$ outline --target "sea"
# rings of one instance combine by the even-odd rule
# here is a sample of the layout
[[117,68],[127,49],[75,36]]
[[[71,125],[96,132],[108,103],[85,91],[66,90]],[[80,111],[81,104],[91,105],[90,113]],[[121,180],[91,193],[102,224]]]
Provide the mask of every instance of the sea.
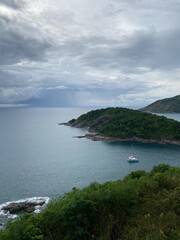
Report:
[[[170,145],[152,144],[134,143],[130,142],[122,143],[110,143],[93,141],[83,138],[75,138],[85,134],[86,130],[59,125],[58,123],[66,122],[73,118],[77,118],[78,116],[91,110],[90,108],[0,108],[0,204],[21,199],[44,197],[52,199],[60,196],[69,191],[74,187],[81,188],[88,186],[91,182],[97,182],[101,183],[114,180],[121,179],[133,171],[140,169],[150,171],[154,165],[163,164],[169,164],[173,166],[180,166],[180,146]],[[130,154],[134,155],[139,158],[139,163],[133,164],[128,163],[127,159]],[[180,114],[166,114],[167,117],[180,121]]]

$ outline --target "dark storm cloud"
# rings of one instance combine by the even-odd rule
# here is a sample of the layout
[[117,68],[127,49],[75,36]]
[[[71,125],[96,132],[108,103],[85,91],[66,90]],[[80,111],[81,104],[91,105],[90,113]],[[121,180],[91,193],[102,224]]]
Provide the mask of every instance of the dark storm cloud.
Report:
[[28,37],[22,33],[20,32],[15,32],[14,30],[10,29],[2,29],[1,27],[0,32],[0,64],[12,64],[17,63],[24,59],[32,61],[38,61],[42,59],[47,49],[50,48],[50,42],[49,44],[46,40],[40,39],[36,39],[32,37]]
[[[24,72],[12,71],[0,69],[0,87],[3,88],[17,88],[26,87],[27,85],[27,79],[26,80],[25,82],[25,77]],[[27,75],[26,73],[26,78],[27,78],[31,78]]]
[[8,7],[10,7],[16,9],[20,9],[24,4],[25,3],[21,0],[1,0],[0,5],[4,5]]
[[76,104],[77,104],[75,99],[76,90],[72,89],[67,90],[61,89],[63,90],[55,89],[47,89],[43,91],[42,92],[42,96],[40,93],[39,97],[33,98],[35,97],[30,98],[26,101],[23,101],[23,104],[26,104],[30,106],[47,107],[63,107],[76,106]]
[[132,70],[132,66],[136,72],[135,68],[142,66],[154,69],[158,68],[163,69],[170,69],[174,68],[179,67],[180,57],[179,53],[180,51],[180,30],[176,30],[165,31],[160,33],[153,31],[138,31],[132,36],[126,38],[122,40],[113,40],[103,37],[98,38],[96,37],[86,38],[82,38],[78,41],[70,41],[61,46],[60,51],[63,54],[73,57],[77,57],[78,61],[82,64],[90,67],[101,68],[118,68]]
[[119,49],[118,53],[120,60],[126,59],[131,65],[138,66],[144,66],[148,67],[152,69],[166,69],[166,70],[175,68],[179,67],[180,57],[179,53],[180,51],[180,43],[178,39],[180,38],[180,30],[176,29],[177,30],[173,30],[158,32],[137,33],[131,41],[129,46],[123,49]]
[[[8,65],[15,64],[21,61],[21,60],[38,61],[43,59],[46,52],[51,46],[51,45],[45,38],[42,34],[40,29],[36,27],[30,22],[24,21],[25,13],[24,9],[17,13],[13,13],[11,10],[7,11],[8,14],[5,15],[6,11],[1,10],[0,13],[0,65]],[[4,1],[0,3],[2,3],[12,7],[21,7],[24,1]]]
[[4,24],[8,24],[10,21],[10,19],[6,16],[0,13],[0,29],[4,27],[3,26]]

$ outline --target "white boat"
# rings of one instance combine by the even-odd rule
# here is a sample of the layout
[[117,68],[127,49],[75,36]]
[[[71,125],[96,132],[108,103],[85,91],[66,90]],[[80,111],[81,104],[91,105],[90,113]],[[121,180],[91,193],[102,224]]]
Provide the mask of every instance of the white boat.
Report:
[[132,155],[130,156],[129,156],[127,161],[130,163],[138,163],[139,161],[137,158]]

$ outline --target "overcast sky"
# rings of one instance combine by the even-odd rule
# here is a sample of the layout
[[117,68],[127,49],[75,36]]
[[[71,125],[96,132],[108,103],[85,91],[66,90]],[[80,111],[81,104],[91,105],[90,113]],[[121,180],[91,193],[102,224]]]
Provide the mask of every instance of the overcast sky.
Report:
[[180,94],[180,0],[0,0],[0,105],[10,104],[28,104],[34,106],[143,106],[155,100]]

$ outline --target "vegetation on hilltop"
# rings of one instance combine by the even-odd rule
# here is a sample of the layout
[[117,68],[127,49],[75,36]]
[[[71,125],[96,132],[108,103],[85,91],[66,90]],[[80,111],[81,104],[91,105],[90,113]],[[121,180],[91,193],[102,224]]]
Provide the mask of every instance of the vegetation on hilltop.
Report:
[[170,98],[168,98],[160,100],[157,101],[141,109],[143,111],[147,111],[157,113],[180,113],[180,95]]
[[82,115],[77,119],[72,119],[69,123],[71,126],[88,128],[90,131],[94,131],[99,133],[104,136],[120,138],[130,138],[135,137],[143,139],[172,140],[180,141],[180,122],[161,116],[156,116],[158,115],[142,112],[137,110],[133,110],[124,108],[109,108],[105,109],[94,110]]
[[102,184],[94,183],[82,190],[74,188],[71,192],[49,204],[45,210],[39,214],[34,214],[26,215],[17,220],[10,223],[4,231],[0,232],[0,240],[31,240],[33,239],[40,240],[116,240],[120,239],[127,240],[180,240],[180,168],[171,167],[167,165],[160,165],[155,167],[149,173],[141,170],[133,172],[122,180],[115,181]]

